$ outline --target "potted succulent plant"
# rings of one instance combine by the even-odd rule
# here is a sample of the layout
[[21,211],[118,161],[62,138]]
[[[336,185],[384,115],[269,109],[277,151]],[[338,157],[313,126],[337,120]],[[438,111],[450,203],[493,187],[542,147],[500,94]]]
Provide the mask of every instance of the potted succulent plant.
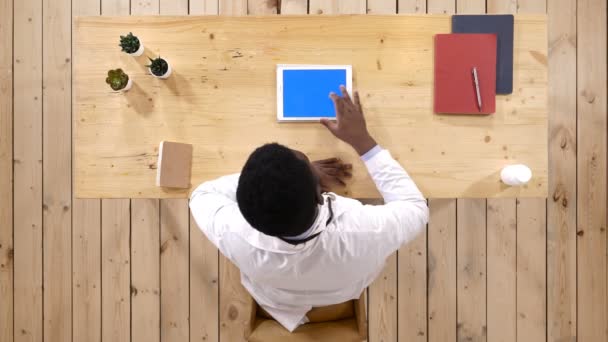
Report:
[[136,57],[142,55],[144,51],[144,47],[140,40],[130,32],[125,36],[120,36],[120,43],[119,45],[123,51],[132,56]]
[[171,74],[172,70],[170,64],[164,59],[159,56],[155,59],[149,58],[150,64],[146,66],[149,68],[149,72],[155,77],[163,79],[167,79]]
[[124,92],[129,90],[132,86],[132,79],[121,69],[116,69],[114,70],[109,70],[107,75],[106,82],[115,91],[122,91]]

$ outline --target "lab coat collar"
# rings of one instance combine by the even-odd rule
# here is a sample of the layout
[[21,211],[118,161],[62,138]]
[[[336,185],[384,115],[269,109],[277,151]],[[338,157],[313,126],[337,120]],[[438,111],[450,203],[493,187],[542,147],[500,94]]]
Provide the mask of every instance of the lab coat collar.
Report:
[[[291,244],[275,237],[264,234],[247,224],[243,224],[241,229],[238,232],[241,237],[249,244],[256,248],[270,252],[289,254],[295,254],[309,248],[315,244],[318,239],[315,238],[305,243],[295,244]],[[335,196],[332,192],[323,194],[324,200],[324,204],[319,206],[318,214],[312,226],[311,234],[315,234],[325,230],[330,213],[329,210],[327,196],[332,199],[331,203],[335,206]],[[334,217],[336,215],[334,207]]]

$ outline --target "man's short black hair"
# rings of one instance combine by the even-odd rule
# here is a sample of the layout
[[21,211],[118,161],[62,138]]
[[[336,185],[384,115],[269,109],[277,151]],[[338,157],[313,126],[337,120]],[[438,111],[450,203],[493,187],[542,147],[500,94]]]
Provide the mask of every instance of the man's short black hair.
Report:
[[296,236],[306,231],[313,222],[316,214],[317,198],[317,182],[308,163],[297,157],[293,150],[279,144],[274,143],[264,145],[256,149],[249,157],[242,170],[239,180],[237,191],[237,200],[239,208],[244,217],[250,225],[262,233],[272,236]]

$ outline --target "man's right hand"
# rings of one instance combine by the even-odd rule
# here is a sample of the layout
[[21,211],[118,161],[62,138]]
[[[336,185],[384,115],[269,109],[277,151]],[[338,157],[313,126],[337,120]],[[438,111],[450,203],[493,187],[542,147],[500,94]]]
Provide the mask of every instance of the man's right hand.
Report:
[[358,92],[354,92],[354,103],[351,99],[344,86],[340,86],[342,97],[332,92],[330,96],[334,104],[336,113],[336,122],[325,119],[321,119],[321,123],[336,137],[352,146],[360,156],[372,149],[377,143],[370,135],[367,129],[365,119],[362,110],[359,97]]

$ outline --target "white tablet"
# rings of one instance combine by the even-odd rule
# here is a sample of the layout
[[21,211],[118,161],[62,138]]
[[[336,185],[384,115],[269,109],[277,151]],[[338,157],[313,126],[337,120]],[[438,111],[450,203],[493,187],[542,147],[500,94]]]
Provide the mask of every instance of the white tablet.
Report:
[[339,85],[345,85],[349,93],[352,93],[352,66],[348,65],[295,65],[279,64],[277,68],[277,118],[279,122],[298,121],[317,121],[322,118],[335,119],[335,112],[333,103],[329,96],[330,91],[340,95]]

